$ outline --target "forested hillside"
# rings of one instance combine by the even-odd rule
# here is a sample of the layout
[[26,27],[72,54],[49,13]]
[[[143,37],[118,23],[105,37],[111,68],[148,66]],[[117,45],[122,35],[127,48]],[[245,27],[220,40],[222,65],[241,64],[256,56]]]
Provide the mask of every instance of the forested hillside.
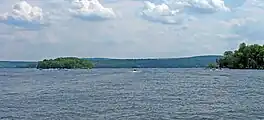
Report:
[[[202,67],[206,67],[211,63],[216,63],[216,59],[220,59],[221,57],[222,56],[214,55],[210,55],[206,56],[200,56],[181,58],[174,58],[154,59],[119,59],[99,58],[83,58],[81,59],[88,60],[92,63],[94,67],[93,68],[142,68],[189,68]],[[0,68],[36,68],[38,63],[39,62],[23,62],[7,61],[4,61],[0,62]]]
[[200,56],[181,58],[175,58],[157,59],[92,59],[86,58],[89,60],[93,62],[96,68],[190,68],[201,67],[205,67],[210,63],[216,63],[216,59],[222,58],[220,57],[222,56],[212,55],[210,56]]

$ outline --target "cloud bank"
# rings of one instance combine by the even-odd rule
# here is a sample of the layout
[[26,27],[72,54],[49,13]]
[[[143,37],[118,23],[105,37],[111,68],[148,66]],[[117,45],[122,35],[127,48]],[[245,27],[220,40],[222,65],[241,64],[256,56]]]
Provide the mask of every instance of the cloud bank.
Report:
[[[48,57],[68,56],[91,57],[139,58],[148,57],[173,57],[188,56],[206,54],[221,54],[226,50],[234,49],[242,41],[246,41],[250,43],[264,43],[264,37],[262,33],[264,32],[264,17],[263,0],[149,0],[145,1],[141,0],[34,0],[22,1],[18,2],[15,0],[2,0],[0,6],[0,41],[0,59],[32,59],[37,60]],[[14,27],[25,28],[24,30],[14,29]]]

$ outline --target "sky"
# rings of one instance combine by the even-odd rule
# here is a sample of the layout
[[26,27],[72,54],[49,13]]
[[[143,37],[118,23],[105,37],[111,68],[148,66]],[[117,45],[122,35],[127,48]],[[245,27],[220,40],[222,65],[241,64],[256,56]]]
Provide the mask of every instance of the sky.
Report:
[[82,57],[97,57],[120,58],[167,58],[188,56],[220,54],[227,50],[235,50],[241,42],[245,42],[249,44],[263,44],[264,36],[264,0],[145,0],[147,1],[139,0],[0,0],[0,60],[40,60],[46,58],[52,58],[69,56]]

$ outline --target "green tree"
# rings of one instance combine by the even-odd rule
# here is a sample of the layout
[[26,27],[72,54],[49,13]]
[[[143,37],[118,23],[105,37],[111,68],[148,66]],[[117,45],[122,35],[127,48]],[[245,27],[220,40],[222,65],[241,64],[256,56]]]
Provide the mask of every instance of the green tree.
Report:
[[241,43],[239,46],[238,50],[230,51],[225,51],[222,58],[218,60],[217,64],[221,67],[224,68],[243,69],[263,69],[264,67],[264,45],[252,44],[254,45],[248,45],[245,43]]
[[50,59],[51,60],[44,59],[43,61],[39,61],[37,65],[37,68],[40,69],[90,69],[94,66],[93,65],[90,61],[86,60],[73,57],[60,57],[62,58]]
[[214,63],[209,63],[207,67],[207,68],[211,69],[216,68],[218,68],[218,65]]

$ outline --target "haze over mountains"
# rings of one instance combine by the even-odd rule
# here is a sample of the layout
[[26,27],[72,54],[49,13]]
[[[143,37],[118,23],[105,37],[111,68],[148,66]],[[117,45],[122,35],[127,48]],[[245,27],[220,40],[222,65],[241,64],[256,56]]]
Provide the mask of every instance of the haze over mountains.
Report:
[[[196,56],[192,57],[176,58],[171,58],[143,59],[121,59],[101,58],[82,58],[88,60],[92,62],[95,66],[95,68],[190,68],[201,67],[205,67],[210,63],[215,63],[217,58],[218,59],[222,56],[216,55],[209,55],[205,56]],[[35,68],[37,64],[37,60],[36,62],[18,61],[0,61],[0,68]]]

